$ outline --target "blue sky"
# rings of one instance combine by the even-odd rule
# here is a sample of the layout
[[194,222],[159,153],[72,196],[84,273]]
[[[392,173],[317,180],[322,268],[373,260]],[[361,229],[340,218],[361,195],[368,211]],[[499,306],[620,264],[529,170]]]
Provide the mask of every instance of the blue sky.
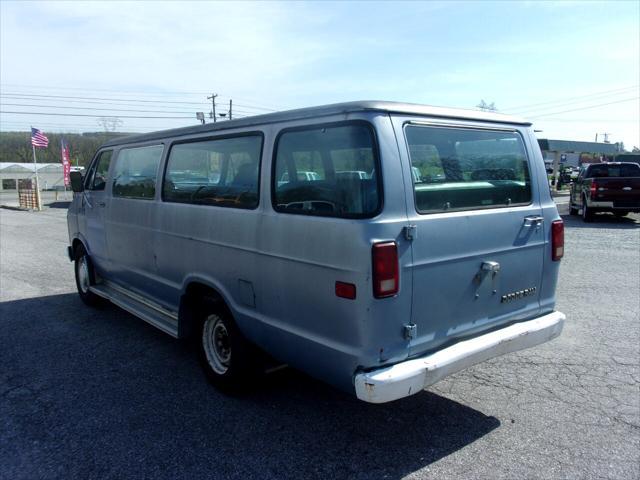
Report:
[[[592,140],[596,133],[610,132],[610,140],[640,147],[640,2],[344,2],[181,3],[163,2],[4,2],[0,3],[0,74],[2,111],[11,111],[97,115],[122,115],[120,131],[145,131],[194,123],[192,112],[210,109],[206,93],[218,92],[219,110],[233,97],[237,116],[279,109],[358,99],[394,100],[473,109],[481,99],[494,103],[502,112],[519,114],[534,121],[541,137]],[[8,130],[40,125],[43,130],[99,130],[95,117],[0,114],[0,128]],[[188,116],[184,119],[133,119],[124,116]]]

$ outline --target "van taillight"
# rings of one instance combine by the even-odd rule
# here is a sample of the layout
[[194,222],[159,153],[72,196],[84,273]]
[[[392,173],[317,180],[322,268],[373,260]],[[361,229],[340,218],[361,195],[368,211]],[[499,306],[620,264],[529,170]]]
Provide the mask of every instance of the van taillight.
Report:
[[593,201],[596,197],[597,191],[598,186],[596,182],[597,181],[592,181],[591,185],[590,186],[590,197]]
[[399,272],[397,246],[395,242],[381,242],[373,245],[372,250],[373,282],[373,292],[375,298],[383,298],[393,296],[399,291]]
[[552,237],[552,261],[559,261],[563,257],[564,251],[564,224],[562,220],[557,220],[552,222],[552,229],[551,233]]

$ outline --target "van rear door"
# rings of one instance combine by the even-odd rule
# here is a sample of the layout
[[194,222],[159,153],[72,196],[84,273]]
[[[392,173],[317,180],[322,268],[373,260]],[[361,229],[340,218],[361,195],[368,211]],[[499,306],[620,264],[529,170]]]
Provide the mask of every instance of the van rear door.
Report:
[[406,179],[412,179],[412,188],[408,189],[407,196],[409,223],[415,227],[412,243],[412,268],[413,288],[411,322],[416,325],[416,336],[410,343],[410,355],[426,352],[447,343],[516,321],[534,317],[540,312],[540,295],[545,247],[545,228],[538,193],[527,153],[527,137],[515,127],[495,127],[484,125],[428,124],[396,119],[394,126],[399,141]]

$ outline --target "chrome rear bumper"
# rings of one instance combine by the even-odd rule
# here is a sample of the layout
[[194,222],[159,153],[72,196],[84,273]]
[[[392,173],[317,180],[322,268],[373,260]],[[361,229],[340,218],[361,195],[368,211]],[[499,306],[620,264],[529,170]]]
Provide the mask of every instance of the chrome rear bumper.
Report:
[[415,394],[451,374],[478,363],[503,354],[527,348],[547,342],[560,335],[566,316],[560,312],[554,312],[535,319],[514,324],[492,332],[460,342],[426,356],[409,360],[373,371],[355,374],[355,390],[358,398],[369,403],[384,403]]

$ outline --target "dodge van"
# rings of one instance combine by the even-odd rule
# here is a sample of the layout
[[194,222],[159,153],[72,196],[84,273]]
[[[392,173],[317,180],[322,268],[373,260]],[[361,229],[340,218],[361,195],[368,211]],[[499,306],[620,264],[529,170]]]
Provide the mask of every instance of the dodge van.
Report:
[[74,264],[78,294],[88,306],[108,300],[176,338],[193,337],[207,377],[224,389],[245,386],[264,370],[265,359],[275,359],[375,404],[413,395],[450,374],[493,357],[547,342],[560,334],[566,316],[554,309],[559,266],[564,252],[564,228],[548,188],[544,162],[530,123],[501,114],[396,103],[363,101],[308,108],[126,137],[109,141],[99,148],[85,174],[72,173],[73,199],[68,212],[69,258]]

